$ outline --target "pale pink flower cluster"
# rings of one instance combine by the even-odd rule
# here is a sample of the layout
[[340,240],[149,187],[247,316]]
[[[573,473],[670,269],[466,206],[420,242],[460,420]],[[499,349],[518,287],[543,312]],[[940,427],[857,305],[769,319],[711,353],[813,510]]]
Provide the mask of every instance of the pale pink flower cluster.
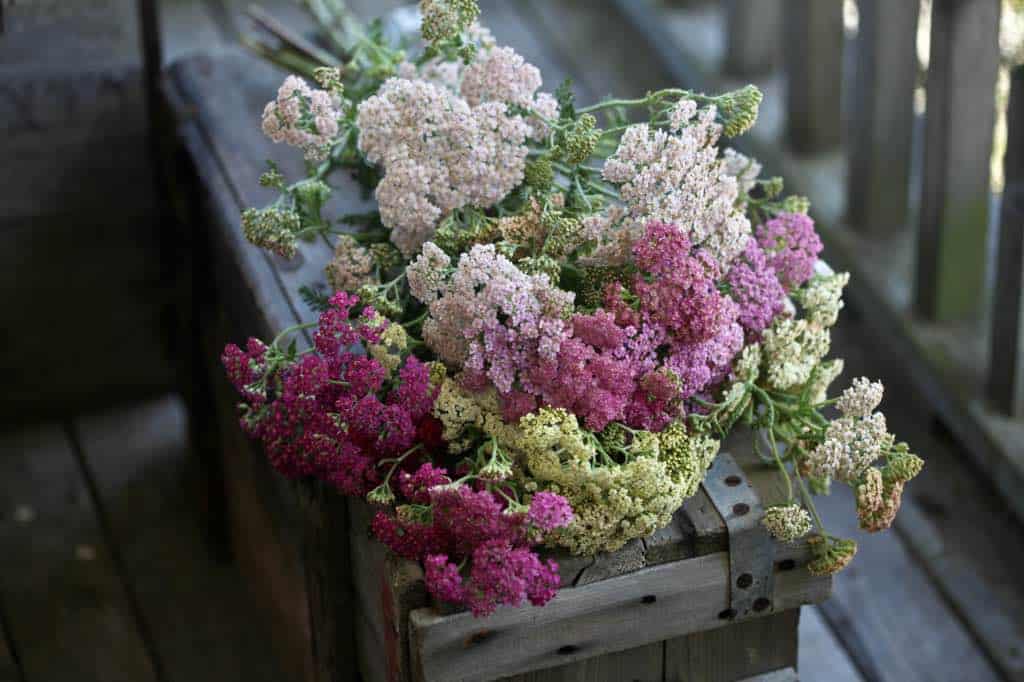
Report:
[[863,418],[850,416],[845,416],[831,421],[826,431],[825,440],[809,453],[807,463],[813,476],[821,478],[831,478],[850,483],[855,482],[875,461],[888,452],[894,443],[894,438],[888,431],[884,414],[876,412]]
[[371,253],[350,236],[346,235],[341,235],[336,243],[333,258],[325,267],[325,274],[328,282],[334,291],[342,291],[354,292],[372,279],[374,263]]
[[696,104],[680,102],[671,114],[671,125],[677,131],[653,130],[645,123],[627,127],[615,153],[606,161],[603,171],[604,179],[619,186],[620,194],[629,211],[626,227],[635,234],[651,220],[677,225],[695,246],[703,247],[724,267],[744,249],[751,231],[750,223],[737,204],[739,185],[738,179],[728,173],[716,147],[722,127],[715,122],[716,110],[712,105],[696,113]]
[[431,244],[426,244],[422,255],[409,266],[411,291],[428,305],[429,316],[423,325],[423,340],[445,363],[463,368],[468,376],[491,383],[502,393],[510,392],[520,369],[536,363],[539,359],[554,360],[566,335],[567,319],[572,309],[574,296],[551,285],[546,274],[526,275],[510,261],[496,252],[494,245],[477,245],[461,256],[454,271],[445,282],[436,274],[444,271],[451,261]]
[[[555,119],[558,115],[558,106],[554,97],[547,93],[536,93],[543,83],[539,69],[526,61],[510,47],[497,47],[484,51],[463,71],[460,92],[472,107],[485,102],[502,102],[536,112],[544,119]],[[548,127],[544,121],[535,117],[529,117],[532,138],[541,139],[548,133]]]
[[488,101],[473,108],[463,99],[441,87],[424,81],[394,78],[387,81],[376,95],[362,102],[358,110],[359,147],[370,162],[382,166],[385,174],[376,191],[383,225],[392,228],[391,240],[406,258],[413,256],[432,235],[440,218],[463,206],[490,207],[502,199],[522,181],[527,153],[525,141],[531,129],[522,118],[508,113],[506,103]]
[[841,394],[836,403],[836,407],[844,416],[866,418],[880,405],[884,392],[884,386],[879,382],[873,382],[865,377],[860,377],[853,380],[852,384]]
[[274,142],[288,144],[302,150],[308,160],[323,160],[339,130],[338,120],[342,115],[339,99],[326,91],[312,88],[299,77],[293,75],[287,77],[279,89],[276,99],[266,105],[262,118],[262,130]]

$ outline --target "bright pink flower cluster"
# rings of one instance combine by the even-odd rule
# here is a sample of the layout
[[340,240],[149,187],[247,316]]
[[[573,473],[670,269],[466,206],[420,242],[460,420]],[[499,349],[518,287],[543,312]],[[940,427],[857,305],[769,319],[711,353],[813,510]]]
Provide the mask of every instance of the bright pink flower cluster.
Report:
[[[375,516],[372,525],[375,535],[398,555],[424,561],[426,586],[437,599],[467,606],[478,616],[490,614],[500,605],[519,605],[527,600],[536,605],[543,605],[555,595],[560,583],[557,563],[541,560],[531,547],[539,537],[538,531],[547,531],[567,525],[573,517],[569,503],[562,497],[552,493],[537,493],[526,512],[509,510],[504,499],[492,491],[451,483],[445,471],[428,463],[412,474],[405,474],[400,481],[400,490],[411,505],[429,506],[428,518],[411,519],[381,511]],[[466,574],[458,567],[468,560],[471,566]]]
[[348,495],[363,495],[379,482],[383,473],[378,465],[380,460],[398,456],[430,431],[430,412],[437,389],[430,385],[428,367],[411,355],[399,369],[396,381],[388,383],[388,371],[379,362],[359,352],[359,345],[378,343],[387,323],[382,324],[372,308],[365,308],[357,318],[351,314],[359,299],[344,292],[337,292],[320,318],[314,337],[314,350],[290,362],[283,353],[251,338],[245,351],[232,344],[225,348],[222,359],[229,378],[243,396],[241,425],[249,434],[261,440],[274,467],[288,478],[316,477],[329,482]]
[[757,228],[756,233],[757,242],[767,255],[769,264],[775,271],[780,282],[787,291],[791,291],[806,282],[813,274],[815,262],[823,248],[822,243],[814,228],[814,222],[808,215],[796,213],[781,213]]

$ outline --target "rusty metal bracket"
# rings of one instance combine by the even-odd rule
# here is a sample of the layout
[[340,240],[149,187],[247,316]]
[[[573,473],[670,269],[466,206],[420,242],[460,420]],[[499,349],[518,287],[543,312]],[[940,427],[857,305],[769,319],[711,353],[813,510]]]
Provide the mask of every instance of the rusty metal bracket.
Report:
[[723,618],[739,620],[768,613],[773,609],[774,565],[774,541],[760,523],[764,512],[759,496],[738,464],[728,452],[721,452],[715,459],[708,471],[702,486],[726,524],[729,541],[730,581],[730,608],[722,614]]

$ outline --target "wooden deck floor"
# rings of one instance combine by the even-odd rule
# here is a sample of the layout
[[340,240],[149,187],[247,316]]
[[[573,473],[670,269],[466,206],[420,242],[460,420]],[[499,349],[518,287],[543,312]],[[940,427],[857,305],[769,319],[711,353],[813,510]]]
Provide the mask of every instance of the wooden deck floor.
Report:
[[[245,585],[230,561],[211,552],[203,516],[198,467],[187,451],[185,414],[178,398],[169,398],[22,428],[0,436],[0,636],[0,682],[127,681],[286,680],[264,626],[267,616],[254,610]],[[839,532],[856,536],[861,548],[854,565],[836,580],[835,596],[820,609],[806,610],[801,622],[801,679],[806,680],[1024,680],[1024,588],[1017,577],[1024,560],[1024,534],[986,480],[969,465],[957,444],[938,428],[925,402],[913,392],[902,367],[885,364],[875,349],[887,339],[871,336],[857,316],[865,311],[848,310],[834,341],[835,354],[847,357],[846,379],[864,374],[882,378],[889,386],[885,406],[892,428],[927,459],[926,471],[911,486],[895,532],[870,537],[855,530],[852,498],[841,490],[821,503],[826,520]],[[482,3],[495,33],[544,70],[548,85],[574,75],[584,101],[612,91],[626,96],[664,85],[665,72],[641,42],[626,39],[597,1],[491,0]],[[230,14],[241,0],[175,0],[164,3],[170,55],[227,43],[232,36]],[[388,0],[353,2],[383,11],[395,3]]]

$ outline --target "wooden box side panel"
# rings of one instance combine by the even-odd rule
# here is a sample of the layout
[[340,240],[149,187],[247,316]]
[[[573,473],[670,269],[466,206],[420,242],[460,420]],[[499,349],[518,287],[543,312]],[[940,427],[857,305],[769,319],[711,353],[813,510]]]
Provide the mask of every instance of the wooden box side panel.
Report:
[[[478,679],[481,669],[496,678],[559,666],[566,663],[732,625],[720,615],[729,607],[729,557],[723,552],[649,568],[580,588],[565,590],[543,608],[502,609],[485,620],[475,620],[468,612],[445,616],[429,608],[416,610],[411,615],[411,659],[416,678],[425,682]],[[811,576],[804,567],[777,573],[774,610],[778,613],[823,600],[831,590],[831,578]]]

